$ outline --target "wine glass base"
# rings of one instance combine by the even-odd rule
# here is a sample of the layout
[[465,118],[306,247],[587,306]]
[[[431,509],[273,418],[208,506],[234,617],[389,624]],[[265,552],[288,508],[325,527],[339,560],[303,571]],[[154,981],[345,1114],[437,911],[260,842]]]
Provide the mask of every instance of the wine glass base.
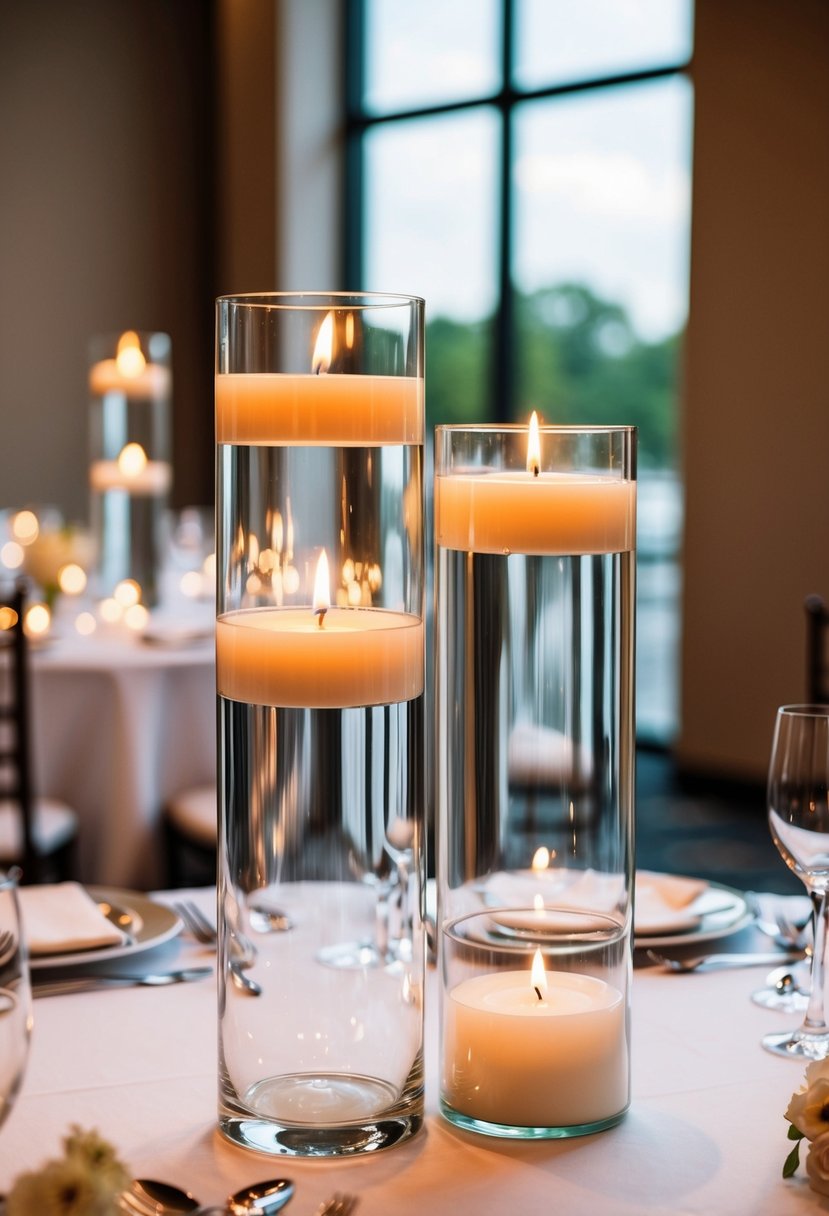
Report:
[[809,1004],[809,995],[797,989],[781,992],[777,988],[769,987],[754,992],[751,997],[752,1002],[765,1009],[791,1014],[805,1014]]
[[809,1034],[799,1030],[768,1034],[762,1038],[761,1043],[764,1048],[774,1054],[802,1061],[819,1061],[829,1058],[829,1033],[821,1034]]

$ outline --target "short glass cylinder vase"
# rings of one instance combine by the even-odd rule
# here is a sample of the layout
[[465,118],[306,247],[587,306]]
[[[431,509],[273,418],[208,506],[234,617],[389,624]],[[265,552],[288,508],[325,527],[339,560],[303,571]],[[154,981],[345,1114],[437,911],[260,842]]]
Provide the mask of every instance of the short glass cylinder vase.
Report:
[[162,559],[164,518],[172,482],[171,443],[171,342],[168,334],[128,331],[117,336],[98,337],[92,341],[89,375],[90,413],[90,514],[97,554],[97,593],[104,596],[110,595],[120,582],[130,580],[137,584],[139,598],[147,607],[157,604]]
[[523,1139],[567,1137],[600,1130],[619,1122],[629,1103],[629,1066],[634,782],[635,432],[632,428],[537,427],[534,418],[529,427],[439,427],[436,436],[435,463],[438,888],[442,1114],[454,1124],[486,1134]]
[[423,303],[408,297],[314,294],[221,297],[217,303],[216,423],[217,441],[217,682],[220,729],[219,961],[220,1129],[230,1140],[261,1152],[313,1157],[350,1155],[384,1148],[410,1137],[423,1123],[423,945],[422,925],[424,773]]

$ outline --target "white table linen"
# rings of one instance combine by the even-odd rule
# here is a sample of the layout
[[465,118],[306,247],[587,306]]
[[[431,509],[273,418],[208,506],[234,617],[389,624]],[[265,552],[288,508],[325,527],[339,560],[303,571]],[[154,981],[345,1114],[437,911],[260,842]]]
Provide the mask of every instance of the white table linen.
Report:
[[[787,1216],[828,1210],[829,1204],[808,1188],[802,1166],[797,1180],[783,1182],[780,1169],[789,1148],[784,1114],[792,1091],[802,1083],[803,1067],[763,1052],[758,1042],[765,1031],[790,1025],[792,1017],[760,1009],[748,999],[767,973],[762,968],[677,976],[652,969],[636,970],[633,988],[633,1104],[621,1125],[604,1133],[566,1141],[515,1143],[462,1133],[437,1114],[437,975],[430,970],[427,988],[427,1119],[425,1129],[408,1143],[379,1154],[346,1161],[301,1161],[249,1153],[226,1142],[216,1131],[216,995],[212,980],[162,989],[138,988],[36,1000],[32,1054],[21,1096],[0,1136],[0,1190],[7,1189],[15,1173],[59,1152],[60,1139],[71,1122],[98,1129],[116,1144],[134,1173],[183,1185],[205,1202],[216,1202],[246,1182],[285,1175],[295,1180],[296,1194],[287,1211],[292,1216],[311,1216],[322,1199],[338,1188],[359,1193],[358,1216],[489,1216],[529,1216],[553,1211],[575,1216]],[[211,952],[183,937],[142,957],[144,967],[210,960]],[[212,910],[213,892],[190,893]]]
[[131,635],[83,638],[68,634],[32,656],[32,712],[36,789],[42,795],[60,798],[75,809],[80,819],[76,876],[83,882],[144,889],[160,886],[165,879],[161,811],[165,800],[178,790],[215,780],[216,756],[215,652],[211,638],[183,646],[150,645]]

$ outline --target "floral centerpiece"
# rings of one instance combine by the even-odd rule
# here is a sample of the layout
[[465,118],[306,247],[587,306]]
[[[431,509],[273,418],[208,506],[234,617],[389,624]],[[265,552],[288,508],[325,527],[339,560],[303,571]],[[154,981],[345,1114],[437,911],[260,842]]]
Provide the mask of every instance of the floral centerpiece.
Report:
[[116,1216],[120,1212],[119,1195],[129,1186],[129,1173],[117,1156],[115,1150],[94,1131],[85,1131],[74,1124],[63,1141],[64,1155],[58,1159],[47,1161],[37,1170],[23,1173],[15,1181],[6,1199],[6,1216]]
[[785,1116],[789,1123],[788,1136],[795,1143],[784,1163],[783,1172],[784,1179],[793,1176],[800,1163],[800,1150],[804,1139],[810,1143],[805,1165],[810,1187],[820,1193],[829,1196],[829,1060],[815,1061],[807,1066],[804,1085],[792,1095]]

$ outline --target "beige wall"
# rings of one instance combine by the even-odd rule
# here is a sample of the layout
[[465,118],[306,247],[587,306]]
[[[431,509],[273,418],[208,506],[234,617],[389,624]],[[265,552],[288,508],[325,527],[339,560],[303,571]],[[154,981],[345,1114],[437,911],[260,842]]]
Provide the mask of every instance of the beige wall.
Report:
[[210,7],[201,0],[82,0],[31,0],[22,4],[4,4],[0,52],[0,508],[30,502],[57,503],[71,519],[87,516],[87,348],[91,336],[131,328],[166,330],[173,336],[175,499],[178,505],[212,502],[213,431],[211,377],[213,266]]
[[687,498],[680,757],[685,768],[750,777],[764,776],[776,705],[804,698],[804,597],[815,590],[829,596],[829,72],[829,6],[822,0],[698,0],[694,74],[696,100],[691,299],[683,430]]

